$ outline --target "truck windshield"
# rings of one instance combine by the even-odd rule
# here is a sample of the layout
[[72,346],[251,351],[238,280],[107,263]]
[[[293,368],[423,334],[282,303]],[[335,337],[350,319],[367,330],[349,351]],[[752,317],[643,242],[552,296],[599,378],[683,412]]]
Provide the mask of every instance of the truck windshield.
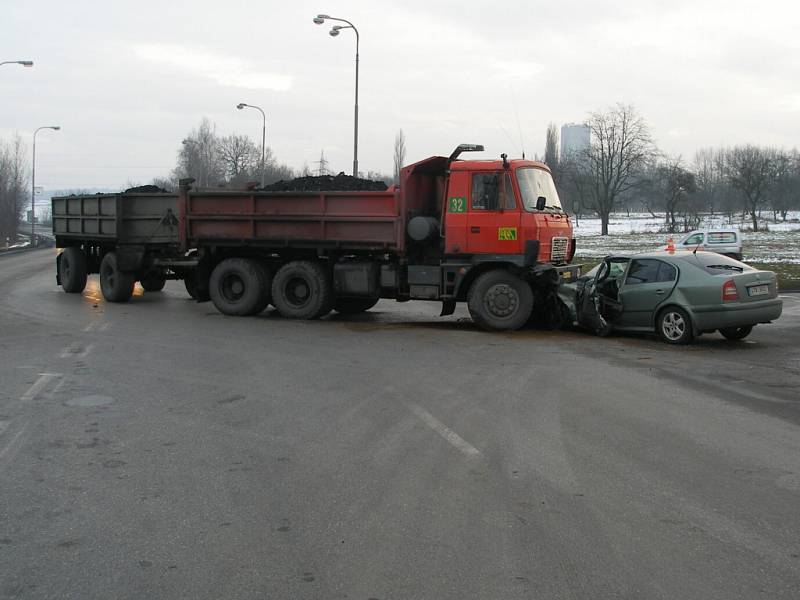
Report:
[[545,204],[546,208],[561,211],[562,209],[560,202],[554,183],[550,174],[545,170],[533,167],[521,167],[516,170],[516,175],[522,202],[526,210],[533,211],[536,209],[537,198],[543,196],[546,200]]

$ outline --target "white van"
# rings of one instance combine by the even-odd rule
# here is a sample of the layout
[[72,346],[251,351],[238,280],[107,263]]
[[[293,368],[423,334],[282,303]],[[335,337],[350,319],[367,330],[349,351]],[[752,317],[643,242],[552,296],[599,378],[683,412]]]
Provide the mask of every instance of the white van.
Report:
[[725,255],[738,260],[742,260],[742,241],[741,232],[736,228],[710,228],[702,230],[695,230],[688,233],[675,244],[677,249],[688,250],[692,250],[696,249],[713,252]]

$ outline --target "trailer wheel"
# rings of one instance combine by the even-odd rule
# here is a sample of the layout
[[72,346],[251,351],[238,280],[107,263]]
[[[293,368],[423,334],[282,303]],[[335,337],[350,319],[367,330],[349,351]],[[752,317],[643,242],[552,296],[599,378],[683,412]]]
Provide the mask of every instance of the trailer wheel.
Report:
[[379,300],[378,298],[373,299],[369,298],[337,298],[334,302],[333,309],[342,314],[357,314],[368,310],[376,305]]
[[131,272],[124,272],[119,270],[116,254],[113,252],[108,252],[103,258],[100,265],[100,281],[102,294],[107,301],[112,302],[126,302],[131,298],[135,283],[135,274]]
[[533,308],[533,293],[529,284],[507,270],[496,269],[482,274],[477,278],[469,289],[467,301],[470,314],[474,322],[483,329],[492,331],[513,330],[521,328],[530,318]]
[[264,271],[258,263],[251,259],[243,258],[230,258],[222,261],[212,271],[209,284],[210,297],[215,306],[221,313],[232,316],[240,316],[251,315],[264,308],[262,304],[266,284]]
[[140,283],[145,292],[155,292],[163,290],[167,279],[161,273],[155,272],[148,272],[140,281]]
[[272,288],[272,300],[281,315],[288,318],[299,319],[316,319],[328,313],[333,305],[333,296],[330,282],[324,269],[320,264],[309,261],[294,261],[286,264],[280,268],[273,279]]
[[87,280],[87,259],[86,255],[80,248],[74,247],[67,247],[60,256],[60,277],[63,290],[68,293],[80,293],[84,290]]

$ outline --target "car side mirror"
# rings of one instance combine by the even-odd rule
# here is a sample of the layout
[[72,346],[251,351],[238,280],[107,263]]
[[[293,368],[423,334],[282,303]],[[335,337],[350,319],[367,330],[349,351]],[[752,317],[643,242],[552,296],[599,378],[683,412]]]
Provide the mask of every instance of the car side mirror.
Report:
[[536,206],[536,210],[541,211],[545,209],[546,205],[546,197],[542,196],[537,197]]

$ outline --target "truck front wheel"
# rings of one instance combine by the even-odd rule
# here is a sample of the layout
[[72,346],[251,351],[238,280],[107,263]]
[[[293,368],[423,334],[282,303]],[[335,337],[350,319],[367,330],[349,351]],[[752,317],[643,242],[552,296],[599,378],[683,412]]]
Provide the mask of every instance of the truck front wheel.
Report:
[[74,247],[67,247],[60,256],[60,277],[63,290],[68,293],[80,293],[84,290],[87,280],[87,259],[85,254],[80,248]]
[[475,323],[483,329],[491,331],[516,330],[524,326],[532,314],[533,306],[533,293],[530,284],[508,271],[499,269],[485,272],[475,280],[469,290],[467,301],[470,314]]
[[333,305],[333,295],[331,285],[325,270],[320,264],[309,261],[292,261],[281,267],[275,275],[272,285],[272,302],[282,316],[295,319],[316,319],[328,313]]
[[103,258],[100,265],[100,281],[102,294],[107,301],[117,303],[126,302],[131,298],[135,283],[135,273],[120,271],[117,258],[115,252],[108,252]]
[[209,283],[209,290],[211,299],[215,306],[221,313],[232,316],[252,315],[264,308],[263,304],[264,290],[267,284],[264,271],[253,259],[239,258],[231,258],[221,261],[212,271]]

